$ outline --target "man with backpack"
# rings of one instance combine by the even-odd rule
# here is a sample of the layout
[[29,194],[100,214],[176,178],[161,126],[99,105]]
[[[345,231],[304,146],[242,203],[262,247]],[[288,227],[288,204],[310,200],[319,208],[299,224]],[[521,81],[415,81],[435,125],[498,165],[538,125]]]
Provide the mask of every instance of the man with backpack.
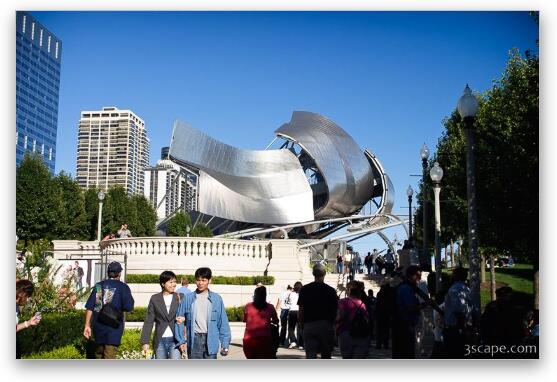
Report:
[[[85,325],[83,334],[85,338],[90,339],[92,333],[94,334],[95,346],[95,358],[100,359],[112,359],[116,358],[118,346],[120,345],[124,329],[123,311],[128,312],[133,311],[134,305],[134,301],[129,286],[119,280],[123,268],[119,262],[111,262],[107,268],[108,279],[107,279],[96,284],[89,297],[85,306],[86,310]],[[91,321],[93,325],[91,331]]]
[[371,334],[370,317],[365,304],[365,288],[362,282],[353,280],[348,283],[347,288],[347,298],[339,300],[338,307],[338,312],[336,321],[337,325],[337,332],[342,359],[364,359],[368,357],[370,346],[370,336]]

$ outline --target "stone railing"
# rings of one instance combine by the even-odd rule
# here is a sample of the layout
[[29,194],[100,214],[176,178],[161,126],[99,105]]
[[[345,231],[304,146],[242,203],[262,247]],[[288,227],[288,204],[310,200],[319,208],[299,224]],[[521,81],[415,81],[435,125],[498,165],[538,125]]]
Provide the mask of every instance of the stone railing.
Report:
[[252,241],[216,238],[180,237],[143,237],[139,238],[133,238],[117,239],[101,242],[101,246],[106,253],[125,254],[132,256],[136,255],[157,256],[165,255],[180,256],[203,256],[244,257],[262,259],[267,259],[271,253],[271,248],[270,241]]

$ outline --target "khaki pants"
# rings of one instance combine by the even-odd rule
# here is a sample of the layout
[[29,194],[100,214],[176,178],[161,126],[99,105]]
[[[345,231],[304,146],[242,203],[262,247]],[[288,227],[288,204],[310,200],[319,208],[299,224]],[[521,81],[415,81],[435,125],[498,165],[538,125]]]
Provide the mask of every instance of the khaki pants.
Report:
[[116,359],[117,352],[118,348],[118,346],[110,345],[98,345],[96,346],[95,355],[95,359]]

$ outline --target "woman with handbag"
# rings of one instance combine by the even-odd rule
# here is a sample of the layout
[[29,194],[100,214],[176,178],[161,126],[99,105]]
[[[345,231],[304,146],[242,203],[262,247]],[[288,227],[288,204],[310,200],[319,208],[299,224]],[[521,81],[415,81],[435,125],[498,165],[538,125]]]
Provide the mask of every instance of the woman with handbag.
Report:
[[246,305],[243,320],[246,324],[243,342],[243,350],[247,359],[269,359],[276,358],[276,353],[278,346],[278,317],[275,309],[273,305],[266,302],[267,294],[265,286],[262,286],[255,289],[253,302]]
[[148,352],[153,324],[155,324],[155,332],[153,338],[153,347],[156,359],[181,359],[181,353],[178,348],[174,334],[176,319],[176,312],[179,305],[184,296],[174,292],[176,287],[176,275],[171,271],[163,271],[159,277],[159,281],[162,291],[151,296],[147,311],[147,315],[142,329],[141,340],[144,352]]

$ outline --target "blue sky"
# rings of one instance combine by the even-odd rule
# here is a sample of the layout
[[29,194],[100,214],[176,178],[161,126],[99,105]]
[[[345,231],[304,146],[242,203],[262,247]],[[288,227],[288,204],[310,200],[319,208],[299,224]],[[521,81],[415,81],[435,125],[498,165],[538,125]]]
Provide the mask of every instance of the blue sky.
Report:
[[[226,143],[246,149],[264,149],[273,138],[273,130],[289,120],[293,110],[309,110],[329,117],[342,127],[364,147],[371,149],[378,157],[391,177],[396,191],[395,214],[407,214],[406,189],[410,183],[417,190],[417,178],[409,175],[421,173],[419,150],[424,141],[433,150],[442,132],[442,120],[451,113],[467,82],[476,91],[485,92],[503,72],[510,48],[534,49],[539,28],[525,12],[61,12],[32,12],[35,17],[63,41],[58,128],[56,172],[63,170],[75,175],[78,119],[81,111],[110,106],[130,109],[144,119],[151,142],[151,164],[159,158],[161,147],[169,144],[173,120],[180,119]],[[384,248],[375,235],[359,240],[354,247],[362,252],[374,247]],[[404,237],[400,229],[390,229],[388,233]]]

